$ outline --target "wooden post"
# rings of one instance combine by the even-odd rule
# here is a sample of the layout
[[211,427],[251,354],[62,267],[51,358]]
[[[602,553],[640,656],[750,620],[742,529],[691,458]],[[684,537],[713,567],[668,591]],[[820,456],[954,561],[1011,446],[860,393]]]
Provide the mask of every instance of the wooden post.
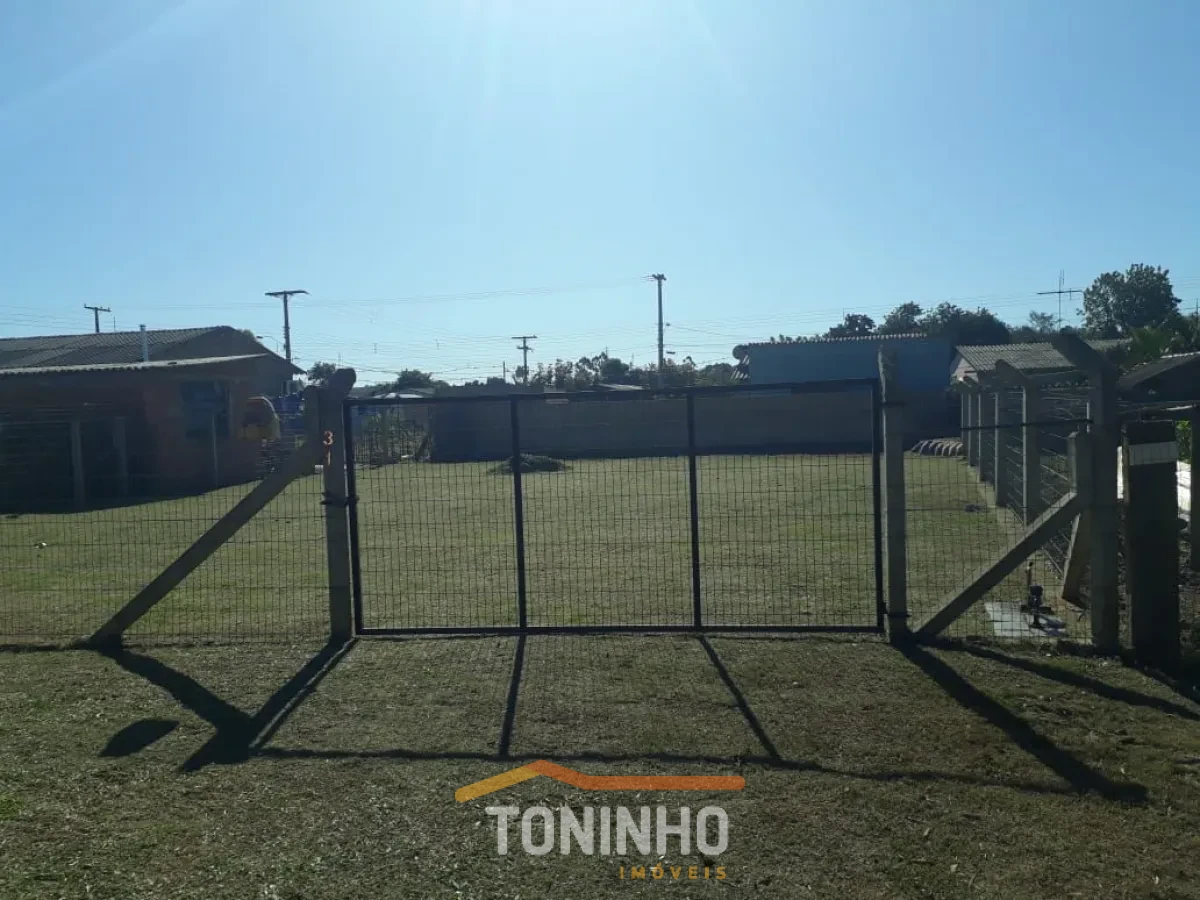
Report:
[[[92,635],[90,643],[99,647],[119,640],[124,632],[164,599],[170,591],[229,540],[256,514],[299,477],[311,476],[314,464],[323,462],[324,450],[318,428],[320,422],[318,405],[313,399],[311,387],[306,393],[306,422],[308,429],[305,439],[282,463],[266,477]],[[356,376],[351,368],[336,371],[326,384],[326,396],[336,405],[345,397],[353,386]]]
[[997,387],[994,396],[994,415],[993,420],[996,427],[993,430],[993,465],[996,507],[1006,506],[1012,472],[1005,464],[1005,448],[1009,419],[1005,401],[1005,388]]
[[345,438],[343,429],[342,396],[336,396],[327,388],[319,388],[317,398],[320,434],[317,438],[320,444],[323,469],[330,623],[330,639],[336,641],[348,641],[353,634],[352,589],[349,530]]
[[117,458],[118,470],[117,474],[118,484],[118,496],[128,498],[130,491],[127,428],[126,418],[118,417],[113,420],[113,443]]
[[917,627],[916,633],[921,636],[932,637],[941,633],[990,590],[996,587],[1029,556],[1040,548],[1078,512],[1083,504],[1078,494],[1072,492],[1065,495],[1047,510],[1029,529],[1006,548],[997,559],[985,565],[973,576],[965,587],[950,594],[939,608]]
[[1092,484],[1089,604],[1093,645],[1103,653],[1117,653],[1120,635],[1118,576],[1118,559],[1120,518],[1117,495],[1117,464],[1119,432],[1116,415],[1116,368],[1075,334],[1059,334],[1052,338],[1052,345],[1074,365],[1087,373],[1089,385],[1089,408],[1092,421],[1091,430]]
[[73,495],[75,506],[81,509],[86,506],[86,484],[82,438],[81,422],[73,419],[70,423],[70,440],[72,467]]
[[902,642],[909,634],[907,591],[906,517],[903,402],[899,388],[894,354],[881,349],[879,353],[879,369],[882,389],[883,473],[884,522],[887,581],[887,609],[889,637],[893,643]]
[[1194,571],[1200,571],[1200,527],[1195,523],[1194,518],[1200,499],[1200,483],[1195,476],[1200,465],[1200,408],[1193,408],[1190,418],[1191,442],[1189,463],[1190,467],[1189,478],[1189,524],[1190,546],[1190,568]]
[[1135,655],[1142,662],[1169,672],[1178,665],[1180,653],[1179,564],[1177,481],[1178,448],[1173,422],[1165,421],[1128,422],[1125,429],[1124,452],[1126,579],[1129,595],[1131,639]]
[[1022,501],[1024,509],[1024,520],[1027,525],[1039,516],[1043,508],[1040,433],[1041,399],[1041,387],[1031,382],[1022,386],[1022,415],[1024,423],[1022,449]]
[[996,407],[990,395],[990,391],[986,393],[981,390],[979,395],[980,401],[980,420],[978,433],[980,438],[979,473],[981,481],[987,484],[994,484],[995,478],[995,453],[992,444],[994,437],[995,413]]

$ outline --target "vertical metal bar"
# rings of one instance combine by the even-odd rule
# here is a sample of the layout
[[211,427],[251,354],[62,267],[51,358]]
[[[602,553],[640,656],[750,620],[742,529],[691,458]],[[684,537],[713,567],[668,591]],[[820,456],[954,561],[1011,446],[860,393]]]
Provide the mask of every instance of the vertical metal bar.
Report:
[[884,630],[886,612],[886,603],[884,590],[882,480],[881,475],[882,438],[882,410],[880,398],[880,386],[877,381],[871,384],[872,416],[872,453],[871,466],[872,484],[874,559],[874,578],[876,598],[876,625],[879,630]]
[[689,389],[686,398],[690,524],[692,579],[693,625],[698,629],[703,628],[703,618],[701,588],[701,571],[699,531],[698,482],[695,430],[695,414],[694,393]]
[[357,500],[355,450],[352,407],[344,401],[343,406],[343,430],[345,446],[348,502],[349,540],[351,556],[352,601],[354,632],[359,633],[364,626],[362,581]]
[[519,418],[519,399],[515,395],[510,398],[510,408],[512,451],[512,468],[514,500],[514,518],[518,603],[518,624],[521,629],[527,628],[527,593],[525,547],[524,521]]

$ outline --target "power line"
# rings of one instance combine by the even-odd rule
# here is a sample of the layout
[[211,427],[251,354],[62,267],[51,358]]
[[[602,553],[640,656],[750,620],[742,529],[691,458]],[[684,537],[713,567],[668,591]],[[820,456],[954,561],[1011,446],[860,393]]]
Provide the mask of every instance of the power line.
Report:
[[113,311],[109,308],[84,304],[85,309],[93,311],[94,315],[95,334],[100,334],[100,321],[99,317],[101,312],[110,313]]
[[292,362],[289,313],[289,300],[292,295],[307,295],[308,291],[301,289],[266,292],[266,296],[281,298],[283,303],[283,325],[285,357],[288,362]]
[[513,336],[511,340],[519,340],[523,342],[516,347],[523,352],[522,374],[524,383],[528,384],[529,371],[528,368],[528,354],[533,348],[529,347],[528,340],[537,339],[537,335],[521,335],[519,336]]

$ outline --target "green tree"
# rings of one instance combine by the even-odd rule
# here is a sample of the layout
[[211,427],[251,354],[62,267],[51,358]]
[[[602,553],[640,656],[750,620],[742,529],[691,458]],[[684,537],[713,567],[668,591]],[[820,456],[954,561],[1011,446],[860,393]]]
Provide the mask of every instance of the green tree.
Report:
[[399,372],[396,379],[391,384],[390,389],[397,391],[414,388],[426,388],[435,386],[435,381],[432,374],[414,369],[406,369]]
[[320,362],[316,362],[306,373],[309,382],[318,385],[325,385],[336,371],[338,367],[334,363]]
[[983,307],[973,310],[965,310],[952,303],[946,302],[939,305],[924,315],[920,321],[920,331],[931,336],[944,337],[953,345],[987,345],[1006,344],[1011,342],[1011,333],[1008,327],[991,312]]
[[1030,313],[1026,324],[1011,327],[1011,337],[1014,342],[1047,342],[1051,336],[1059,331],[1058,320],[1053,314],[1034,311]]
[[842,322],[830,328],[825,334],[825,338],[836,338],[866,336],[875,332],[875,322],[869,315],[855,313],[846,313]]
[[921,328],[920,321],[923,311],[921,306],[914,302],[907,302],[898,306],[886,315],[876,331],[880,334],[888,335],[920,333]]
[[1180,300],[1174,294],[1167,269],[1134,263],[1123,273],[1114,271],[1101,274],[1083,294],[1083,314],[1087,333],[1092,336],[1110,338],[1130,335],[1135,328],[1158,328],[1170,323],[1178,311]]

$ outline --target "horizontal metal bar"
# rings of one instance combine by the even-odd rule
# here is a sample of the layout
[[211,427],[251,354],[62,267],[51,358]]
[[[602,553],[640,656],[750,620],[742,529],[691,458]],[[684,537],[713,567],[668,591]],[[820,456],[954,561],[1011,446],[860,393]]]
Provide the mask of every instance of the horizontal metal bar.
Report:
[[863,634],[882,633],[882,629],[872,623],[865,625],[731,625],[710,624],[698,629],[691,624],[591,626],[587,625],[565,626],[529,626],[523,629],[515,626],[465,626],[389,628],[370,628],[359,630],[358,635],[362,637],[441,635],[485,635],[492,636],[610,634],[644,634],[667,633],[702,634],[738,633],[830,633]]
[[858,389],[868,389],[877,384],[877,379],[866,378],[761,384],[706,386],[682,388],[647,389],[635,391],[578,391],[526,393],[511,393],[491,395],[433,395],[428,397],[410,398],[361,397],[348,399],[346,403],[352,407],[370,407],[472,403],[529,402],[631,402],[648,399],[683,399],[689,395],[697,397],[763,393],[768,394],[840,393]]
[[1041,420],[1032,422],[1014,421],[996,423],[984,425],[961,426],[958,430],[963,432],[984,431],[993,431],[997,429],[1018,429],[1027,427],[1042,428],[1047,428],[1076,425],[1090,425],[1093,421],[1089,418],[1076,418],[1074,419],[1063,419]]

